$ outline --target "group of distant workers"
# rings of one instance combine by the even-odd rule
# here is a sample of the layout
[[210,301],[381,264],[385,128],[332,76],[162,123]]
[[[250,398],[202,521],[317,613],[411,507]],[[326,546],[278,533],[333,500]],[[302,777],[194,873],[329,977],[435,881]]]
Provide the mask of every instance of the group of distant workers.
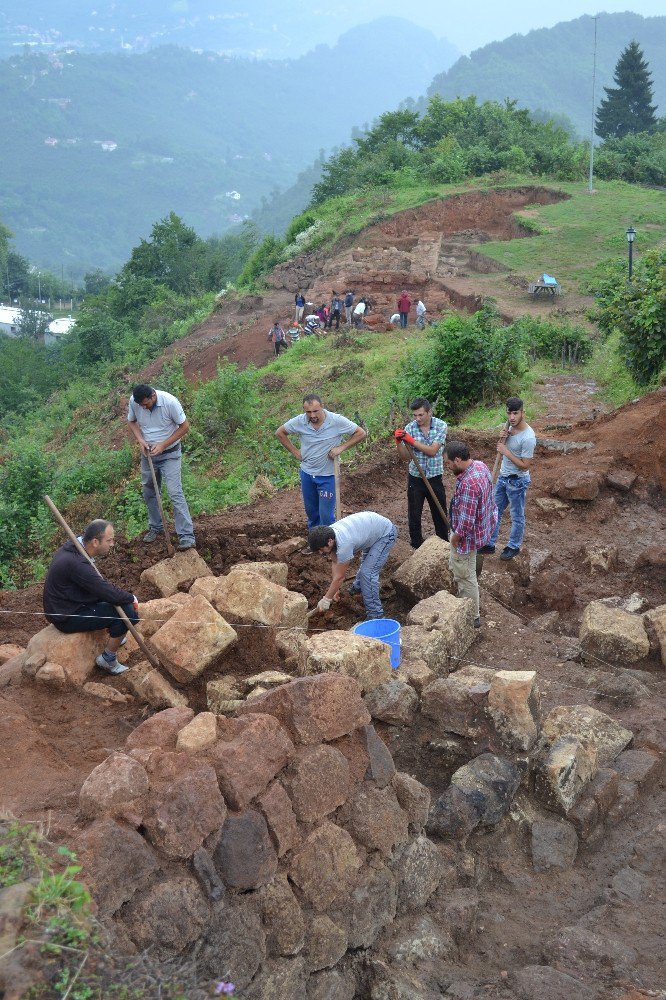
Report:
[[[494,554],[504,510],[510,509],[511,533],[500,558],[508,561],[520,552],[525,526],[525,500],[536,443],[535,431],[526,423],[523,401],[515,396],[507,400],[507,422],[496,448],[503,459],[495,488],[487,465],[472,458],[468,446],[460,441],[447,441],[447,423],[433,415],[430,401],[420,396],[411,402],[412,422],[394,432],[399,458],[407,463],[407,507],[410,542],[415,550],[423,543],[422,516],[424,501],[429,503],[436,534],[450,543],[449,563],[460,596],[472,599],[476,626],[480,626],[476,554]],[[323,613],[337,600],[352,558],[360,553],[360,564],[349,592],[361,595],[368,619],[384,617],[378,577],[398,537],[398,527],[388,518],[373,511],[363,511],[335,520],[336,493],[335,458],[367,438],[367,430],[342,415],[325,409],[320,395],[310,392],[303,397],[303,412],[282,424],[275,433],[280,443],[300,464],[300,484],[307,522],[309,551],[324,553],[332,562],[332,581],[316,607]],[[107,629],[108,639],[95,664],[106,673],[118,674],[127,669],[116,657],[129,628],[117,610],[119,606],[132,624],[138,622],[138,601],[135,595],[105,581],[90,562],[111,552],[115,543],[113,524],[99,518],[88,525],[77,543],[67,541],[54,555],[46,577],[42,600],[48,621],[65,633]],[[164,482],[173,505],[180,552],[195,547],[194,529],[181,482],[181,441],[190,428],[180,401],[171,394],[141,383],[133,389],[127,412],[128,427],[141,452],[141,482],[150,525],[142,541],[152,544],[165,530],[153,481],[153,473],[159,490]],[[424,479],[445,510],[444,467],[456,477],[455,491],[448,510],[451,535]]]

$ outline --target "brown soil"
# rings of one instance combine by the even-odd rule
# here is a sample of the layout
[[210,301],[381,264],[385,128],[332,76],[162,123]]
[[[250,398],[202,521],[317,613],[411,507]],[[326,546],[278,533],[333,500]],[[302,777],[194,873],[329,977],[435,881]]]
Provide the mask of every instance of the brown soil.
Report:
[[[663,491],[666,477],[666,389],[607,414],[593,395],[594,386],[575,376],[549,378],[540,389],[548,406],[537,426],[540,435],[568,443],[591,442],[593,448],[566,452],[538,448],[527,506],[527,548],[552,552],[551,567],[568,572],[573,600],[551,632],[539,631],[530,622],[560,603],[557,592],[538,601],[520,578],[520,567],[487,558],[484,572],[512,572],[516,577],[516,598],[511,605],[482,590],[483,630],[464,662],[515,669],[537,669],[545,709],[561,704],[591,704],[613,716],[634,731],[634,747],[665,751],[666,675],[656,663],[640,674],[651,695],[637,702],[598,690],[606,665],[596,674],[573,660],[581,611],[594,598],[639,592],[650,607],[664,603],[664,551]],[[586,913],[591,927],[604,920],[597,908],[606,901],[610,878],[628,862],[634,842],[656,823],[666,804],[663,785],[642,797],[635,813],[608,832],[603,842],[583,847],[572,872],[546,876],[534,874],[525,839],[515,826],[475,840],[470,876],[482,899],[477,929],[466,943],[465,960],[443,980],[461,984],[453,996],[513,998],[503,974],[542,960],[544,943],[560,927],[577,923]],[[50,818],[52,839],[69,839],[75,831],[78,790],[89,770],[123,742],[145,711],[134,703],[110,706],[74,693],[59,694],[33,687],[9,687],[1,691],[2,805],[24,819]],[[300,498],[292,489],[270,499],[197,520],[198,549],[215,573],[222,573],[236,561],[261,557],[258,548],[303,533]],[[288,314],[293,294],[278,288],[243,312],[239,303],[225,303],[177,349],[185,357],[187,375],[210,374],[219,356],[260,363],[271,353],[264,339],[274,309]],[[375,442],[368,450],[365,463],[342,478],[343,513],[373,508],[394,519],[406,539],[405,473],[392,448]],[[656,894],[624,901],[619,925],[614,913],[613,933],[638,951],[639,959],[634,976],[603,995],[619,1000],[659,988],[659,958],[662,954]],[[595,501],[571,501],[563,517],[544,513],[534,501],[549,496],[556,483],[577,469],[632,470],[638,478],[628,493],[604,485]],[[39,585],[20,592],[0,592],[2,641],[22,644],[43,626]],[[103,563],[106,577],[147,599],[156,596],[140,584],[141,570],[164,556],[160,549],[120,538],[114,554]],[[306,594],[313,605],[330,572],[323,558],[298,553],[290,559],[289,586]],[[386,733],[399,764],[441,792],[442,775],[424,753],[421,757]],[[361,607],[346,596],[315,627],[349,628],[360,617]],[[264,642],[244,636],[244,659],[228,666],[241,672],[268,667]],[[589,547],[618,549],[617,565],[606,573],[592,572],[582,558]],[[497,194],[504,217],[483,219],[484,232],[510,234],[512,205]],[[493,464],[495,435],[467,434],[476,456]],[[398,231],[399,220],[389,220],[363,234],[366,247]],[[451,220],[451,227],[479,229],[479,204]],[[385,587],[385,613],[404,621],[406,610]],[[431,208],[410,214],[418,230]],[[149,379],[160,368],[157,363],[140,375]],[[524,205],[536,200],[533,191],[524,195]],[[429,217],[434,226],[446,221]]]

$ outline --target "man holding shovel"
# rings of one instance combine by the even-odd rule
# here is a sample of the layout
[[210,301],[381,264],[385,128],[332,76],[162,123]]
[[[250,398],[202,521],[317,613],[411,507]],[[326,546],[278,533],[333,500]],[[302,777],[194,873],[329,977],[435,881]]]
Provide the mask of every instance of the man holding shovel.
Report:
[[[138,602],[135,595],[106,582],[70,539],[56,551],[48,570],[43,589],[43,605],[47,620],[63,633],[72,633],[108,629],[109,636],[105,649],[96,659],[96,665],[105,672],[116,675],[129,669],[117,660],[117,651],[123,643],[128,627],[115,608],[119,605],[132,624],[138,623]],[[107,555],[114,547],[114,527],[107,520],[97,519],[90,523],[79,540],[89,557],[94,560]]]
[[395,431],[398,454],[402,461],[409,461],[407,494],[410,543],[415,550],[423,544],[422,515],[424,500],[428,500],[436,535],[445,540],[449,539],[448,526],[424,480],[428,482],[442,510],[446,511],[446,497],[443,482],[443,451],[446,440],[447,424],[442,420],[433,416],[430,402],[425,397],[416,397],[409,406],[415,418],[406,427]]
[[196,546],[192,520],[182,488],[181,475],[181,463],[182,457],[180,441],[187,433],[190,426],[179,400],[170,393],[154,389],[145,383],[135,386],[129,401],[128,417],[129,429],[141,448],[141,472],[142,490],[148,511],[149,530],[143,538],[144,542],[151,543],[164,533],[165,528],[161,510],[161,500],[157,493],[153,477],[154,472],[158,491],[164,479],[174,512],[176,530],[179,540],[178,550],[183,551]]
[[[343,452],[364,440],[368,434],[363,428],[340,414],[325,409],[319,396],[311,393],[303,398],[303,413],[287,421],[276,430],[276,435],[282,446],[300,462],[300,478],[303,501],[309,530],[318,525],[330,525],[335,519],[336,498],[335,461]],[[300,449],[290,441],[289,434],[299,437]],[[344,441],[344,435],[351,435]]]

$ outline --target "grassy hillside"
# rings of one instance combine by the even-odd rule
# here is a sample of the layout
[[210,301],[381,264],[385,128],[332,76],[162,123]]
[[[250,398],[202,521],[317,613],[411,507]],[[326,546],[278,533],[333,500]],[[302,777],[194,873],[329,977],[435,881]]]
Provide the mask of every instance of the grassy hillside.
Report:
[[[541,109],[553,115],[566,115],[581,136],[589,136],[591,117],[590,106],[593,68],[594,22],[592,17],[585,16],[547,29],[539,29],[487,45],[458,60],[451,68],[435,77],[428,90],[428,95],[439,94],[446,100],[475,95],[480,101],[517,99],[519,106],[534,110]],[[597,40],[596,104],[603,95],[603,86],[613,86],[613,71],[621,52],[631,40],[636,40],[642,48],[653,76],[655,101],[660,116],[666,115],[666,17],[644,18],[634,13],[602,14],[598,17]]]
[[[405,362],[424,357],[434,342],[430,333],[410,329],[387,336],[364,331],[340,339],[304,340],[264,368],[238,372],[231,366],[222,366],[213,381],[194,385],[185,381],[178,358],[165,365],[155,384],[181,396],[194,428],[186,440],[185,484],[193,513],[209,513],[245,500],[256,476],[263,473],[277,486],[296,483],[297,470],[274,439],[274,429],[286,417],[300,411],[302,392],[308,388],[321,391],[330,407],[364,419],[372,441],[386,439],[393,420],[398,420],[408,379],[402,374]],[[2,549],[5,539],[0,531],[0,581],[19,583],[41,574],[54,530],[41,505],[41,493],[48,491],[78,525],[102,509],[130,536],[138,534],[146,523],[135,458],[124,440],[123,421],[127,395],[138,371],[167,344],[189,332],[192,321],[202,321],[202,310],[146,333],[137,314],[133,334],[127,334],[116,358],[76,375],[74,342],[65,358],[54,362],[71,366],[70,383],[47,402],[16,415],[5,433],[0,491],[0,522],[9,525],[21,516],[21,538]],[[638,258],[650,246],[664,245],[666,238],[666,199],[663,193],[619,183],[604,184],[591,198],[582,185],[560,185],[572,198],[553,206],[537,206],[521,214],[541,235],[478,247],[509,267],[532,276],[535,260],[548,260],[549,266],[572,289],[596,284],[602,261],[625,253],[624,228],[629,221],[636,227]],[[326,202],[317,210],[323,226],[323,245],[331,249],[342,235],[357,232],[365,225],[407,207],[462,191],[462,186],[371,192]],[[596,376],[608,380],[617,402],[641,392],[618,364],[615,340],[597,340],[590,363]],[[520,381],[534,412],[540,405],[534,379],[553,365],[540,356]],[[498,412],[488,399],[482,409],[463,414],[463,423],[495,425]],[[542,334],[544,329],[516,327],[516,336]],[[493,295],[492,276],[482,275],[484,294]],[[348,460],[359,462],[365,453],[361,448]],[[441,415],[451,416],[443,402]],[[155,324],[154,307],[148,315]]]

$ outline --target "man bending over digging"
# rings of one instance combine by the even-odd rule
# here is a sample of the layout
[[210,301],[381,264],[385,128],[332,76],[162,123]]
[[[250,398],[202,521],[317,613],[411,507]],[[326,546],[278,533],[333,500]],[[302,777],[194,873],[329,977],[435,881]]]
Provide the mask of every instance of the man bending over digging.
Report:
[[398,537],[398,528],[388,519],[372,511],[365,511],[350,515],[330,525],[318,525],[309,531],[308,538],[311,550],[329,556],[332,563],[332,582],[323,598],[318,602],[317,611],[326,612],[336,597],[343,582],[350,562],[356,553],[361,552],[361,562],[353,583],[349,589],[349,593],[362,595],[368,620],[382,618],[383,612],[379,587],[379,575]]

